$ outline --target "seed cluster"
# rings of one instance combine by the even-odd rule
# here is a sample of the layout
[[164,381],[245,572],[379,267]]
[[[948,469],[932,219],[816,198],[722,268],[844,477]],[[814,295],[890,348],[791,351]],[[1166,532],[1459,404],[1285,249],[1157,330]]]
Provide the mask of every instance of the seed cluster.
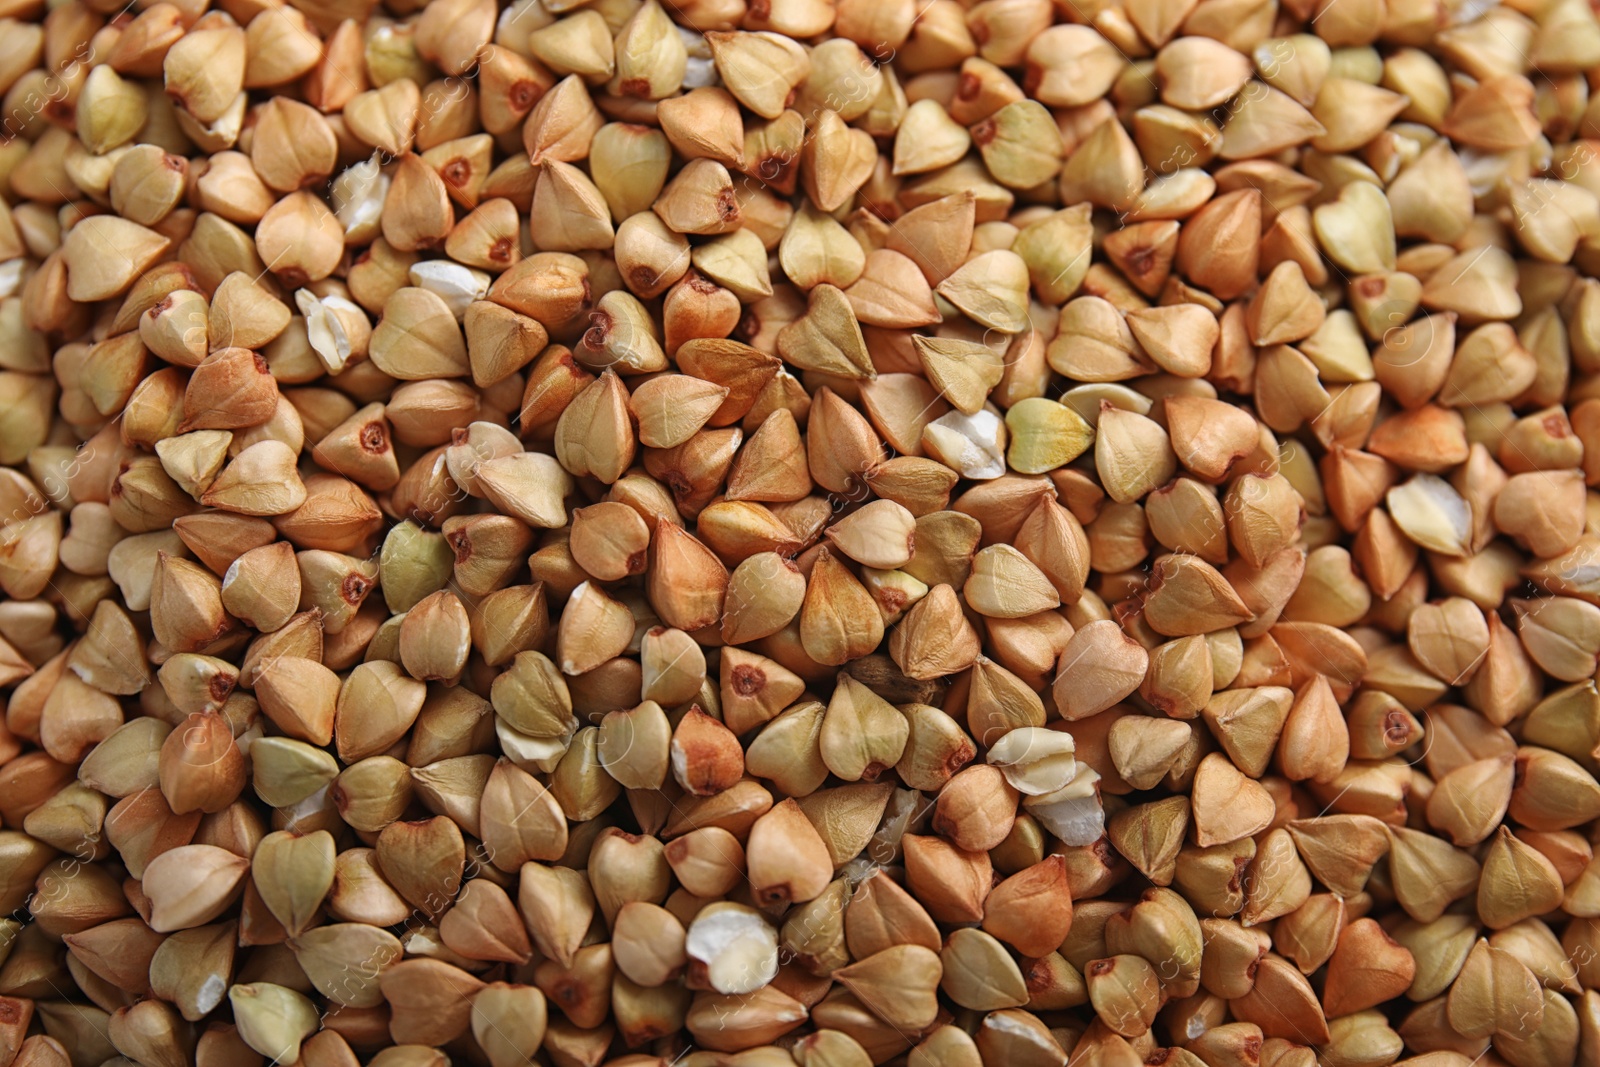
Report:
[[528,0],[0,0],[0,1055],[0,1067],[518,1067],[1568,1067],[1600,1060],[1600,332],[1600,24],[1588,0]]

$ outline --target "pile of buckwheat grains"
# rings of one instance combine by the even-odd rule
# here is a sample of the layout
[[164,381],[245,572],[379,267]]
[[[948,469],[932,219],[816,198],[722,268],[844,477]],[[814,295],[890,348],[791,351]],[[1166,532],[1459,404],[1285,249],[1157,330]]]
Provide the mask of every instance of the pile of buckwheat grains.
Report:
[[1598,1067],[1600,1056],[1600,377],[1600,23],[1589,0],[533,0],[0,0],[0,1067],[1388,1067]]

